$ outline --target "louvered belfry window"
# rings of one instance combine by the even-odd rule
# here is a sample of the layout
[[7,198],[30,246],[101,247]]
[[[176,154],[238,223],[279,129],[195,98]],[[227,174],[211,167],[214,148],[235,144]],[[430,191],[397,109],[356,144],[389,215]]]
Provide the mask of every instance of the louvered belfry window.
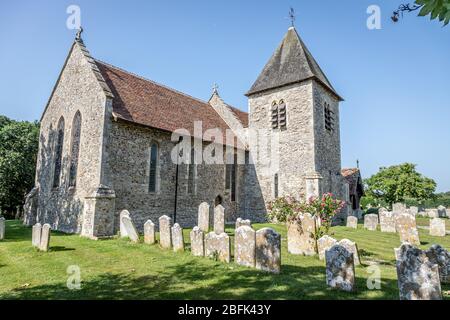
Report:
[[283,99],[282,98],[279,102],[275,101],[272,102],[271,111],[271,125],[272,129],[286,129],[287,125],[286,116],[286,105]]
[[334,131],[334,118],[333,116],[334,114],[330,107],[331,106],[327,103],[325,103],[324,106],[325,123],[325,127],[327,131],[332,132]]

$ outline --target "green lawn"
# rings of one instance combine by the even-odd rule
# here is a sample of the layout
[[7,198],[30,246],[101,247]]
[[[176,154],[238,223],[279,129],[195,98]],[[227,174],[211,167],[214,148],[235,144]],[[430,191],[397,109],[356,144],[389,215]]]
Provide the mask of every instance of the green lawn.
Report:
[[[189,252],[175,254],[161,249],[156,245],[134,244],[124,239],[115,239],[96,241],[85,239],[78,236],[53,232],[49,252],[45,253],[36,251],[31,245],[31,229],[23,227],[18,221],[7,221],[7,239],[0,243],[0,299],[398,299],[398,293],[393,248],[400,246],[398,235],[382,233],[378,231],[355,230],[344,227],[334,227],[332,231],[337,239],[346,238],[356,241],[359,247],[363,265],[356,268],[357,289],[355,293],[338,292],[325,286],[325,271],[324,262],[315,257],[306,257],[287,254],[285,227],[280,225],[258,224],[253,227],[257,229],[267,226],[273,227],[282,234],[282,271],[280,275],[269,274],[253,269],[241,267],[234,264],[224,264],[205,258],[192,257]],[[381,290],[369,290],[366,286],[367,273],[366,265],[377,262],[381,268],[382,286]],[[66,286],[67,277],[66,270],[69,265],[77,265],[81,268],[82,286],[81,290],[69,290]],[[429,237],[426,230],[419,230],[424,249],[435,243],[439,243],[450,249],[450,236],[443,238]],[[189,239],[189,230],[185,230],[185,240]],[[226,231],[232,236],[233,230],[230,226]],[[448,291],[450,286],[443,286],[443,291]]]

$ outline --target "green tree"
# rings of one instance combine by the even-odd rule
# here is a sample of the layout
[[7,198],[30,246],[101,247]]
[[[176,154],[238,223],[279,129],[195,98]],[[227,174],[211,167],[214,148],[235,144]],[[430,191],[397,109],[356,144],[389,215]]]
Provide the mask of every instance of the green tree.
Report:
[[420,9],[418,16],[430,16],[430,20],[438,19],[445,27],[450,21],[450,0],[415,0],[415,3],[405,4],[401,4],[398,9],[393,12],[392,21],[397,22],[400,16],[403,16],[403,13],[415,11]]
[[39,124],[36,122],[16,121],[12,120],[0,115],[0,210],[13,213],[16,207],[23,204],[24,196],[30,191],[34,184],[35,172],[38,149],[39,137]]
[[414,199],[420,203],[422,203],[426,200],[433,198],[436,187],[435,181],[422,175],[416,171],[416,165],[409,163],[402,164],[388,167],[382,167],[379,172],[364,181],[366,189],[366,194],[371,197],[389,205],[398,202]]

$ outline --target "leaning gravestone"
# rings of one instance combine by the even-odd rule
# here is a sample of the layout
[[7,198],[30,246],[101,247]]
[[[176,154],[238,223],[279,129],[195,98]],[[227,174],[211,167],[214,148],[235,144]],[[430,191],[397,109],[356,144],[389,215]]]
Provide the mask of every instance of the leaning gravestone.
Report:
[[344,247],[337,244],[335,245],[325,252],[326,266],[326,282],[328,286],[341,290],[346,291],[353,291],[355,288],[355,275],[354,260],[353,253],[349,251]]
[[364,217],[364,228],[371,231],[375,231],[377,230],[378,222],[378,215],[376,214],[366,214]]
[[441,283],[450,284],[450,253],[439,245],[432,245],[430,249],[425,252],[427,256],[432,264],[437,264],[439,271],[439,275]]
[[400,248],[398,255],[398,259],[396,264],[398,280],[399,294],[401,300],[442,300],[440,281],[439,276],[438,265],[430,261],[425,252],[413,246],[408,243],[404,243]]
[[281,268],[281,236],[274,230],[270,228],[262,228],[256,232],[256,268],[261,270],[275,273],[279,273]]
[[441,205],[441,207],[440,205],[437,209],[438,213],[438,215],[440,218],[444,218],[447,217],[447,211],[445,207]]
[[407,242],[413,245],[420,245],[419,234],[416,226],[416,222],[415,217],[407,213],[403,213],[396,216],[396,229],[399,234],[401,243]]
[[205,256],[210,257],[216,258],[220,261],[224,262],[229,263],[231,259],[230,244],[230,240],[229,236],[225,233],[217,234],[214,232],[209,232],[205,237]]
[[122,222],[122,217],[126,216],[129,217],[130,217],[130,214],[128,210],[122,210],[120,213],[119,217],[120,229],[120,237],[125,238],[123,237],[128,237],[128,235],[125,227]]
[[328,250],[332,247],[337,243],[337,240],[327,235],[324,235],[324,236],[319,239],[318,238],[317,244],[319,256],[320,261],[325,259],[325,254],[326,250]]
[[310,256],[316,254],[316,242],[315,237],[316,223],[316,219],[308,213],[299,214],[299,221],[290,223],[288,225],[287,240],[288,238],[288,252],[292,254],[298,254]]
[[145,224],[144,225],[144,243],[149,244],[153,244],[156,242],[155,235],[155,225],[151,220],[147,220]]
[[197,226],[196,226],[191,230],[190,234],[191,244],[191,254],[194,256],[203,256],[205,255],[204,246],[204,232]]
[[239,217],[240,218],[237,218],[235,225],[235,229],[237,229],[241,226],[247,226],[251,227],[251,221],[248,219],[245,220]]
[[341,239],[337,244],[346,248],[348,251],[353,253],[354,258],[354,264],[356,265],[360,265],[361,263],[361,262],[357,245],[356,243],[351,241],[348,239]]
[[255,267],[255,254],[256,238],[255,231],[250,227],[245,225],[240,227],[235,230],[234,260],[237,264],[249,267]]
[[221,234],[225,232],[225,218],[224,207],[220,204],[216,206],[214,210],[214,232],[217,234]]
[[39,249],[42,251],[47,251],[49,250],[50,238],[51,232],[51,228],[49,224],[44,224],[42,228],[40,246],[39,244]]
[[209,232],[210,214],[210,207],[208,203],[204,202],[203,202],[199,205],[198,212],[198,227],[204,232]]
[[129,239],[133,242],[138,242],[139,240],[139,235],[134,224],[129,216],[124,215],[121,219],[121,223],[122,223],[126,231],[126,233]]
[[430,235],[433,236],[444,237],[446,234],[446,229],[445,220],[444,220],[440,218],[434,218],[430,220],[430,227],[429,232],[430,230]]
[[32,228],[32,246],[38,248],[40,247],[41,237],[42,227],[40,223],[36,223]]
[[172,220],[169,216],[164,215],[159,218],[159,222],[160,242],[160,246],[165,249],[168,249],[172,247],[171,226]]
[[358,219],[357,217],[353,216],[347,216],[347,220],[346,225],[348,228],[352,228],[357,229]]
[[172,239],[173,251],[176,252],[182,252],[184,251],[184,247],[183,230],[179,224],[177,223],[175,223],[171,229]]
[[5,219],[4,217],[0,217],[0,240],[3,240],[5,237]]
[[380,226],[381,232],[394,233],[396,232],[396,228],[395,217],[393,213],[394,212],[384,211],[379,213]]

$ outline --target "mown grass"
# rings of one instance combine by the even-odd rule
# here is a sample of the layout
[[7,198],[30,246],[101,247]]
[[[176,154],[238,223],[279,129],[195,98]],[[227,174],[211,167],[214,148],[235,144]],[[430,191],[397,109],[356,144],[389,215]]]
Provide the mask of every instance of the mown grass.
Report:
[[[340,227],[332,227],[332,233],[337,239],[348,238],[357,242],[360,252],[363,265],[356,267],[357,285],[357,292],[349,293],[341,292],[328,288],[325,283],[325,264],[316,257],[295,256],[287,253],[285,227],[280,225],[262,224],[253,225],[257,229],[268,226],[272,227],[282,234],[282,272],[278,275],[270,274],[232,264],[224,264],[205,258],[191,257],[188,242],[186,253],[177,253],[160,249],[158,245],[133,244],[125,239],[114,239],[94,241],[77,236],[53,232],[49,252],[39,252],[31,247],[31,229],[23,227],[18,221],[7,221],[7,239],[0,243],[0,299],[398,299],[398,293],[393,248],[401,245],[397,235],[364,230],[359,226],[357,230]],[[366,283],[368,275],[367,266],[374,263],[378,264],[381,271],[381,290],[368,290]],[[66,285],[68,277],[66,270],[69,265],[79,265],[82,281],[80,290],[69,290]],[[429,237],[426,230],[419,230],[424,249],[434,243],[438,243],[450,249],[450,236],[443,238]],[[185,230],[185,240],[189,242],[189,230]],[[234,229],[230,226],[227,231],[232,237]],[[443,286],[443,291],[448,291],[450,286]]]

